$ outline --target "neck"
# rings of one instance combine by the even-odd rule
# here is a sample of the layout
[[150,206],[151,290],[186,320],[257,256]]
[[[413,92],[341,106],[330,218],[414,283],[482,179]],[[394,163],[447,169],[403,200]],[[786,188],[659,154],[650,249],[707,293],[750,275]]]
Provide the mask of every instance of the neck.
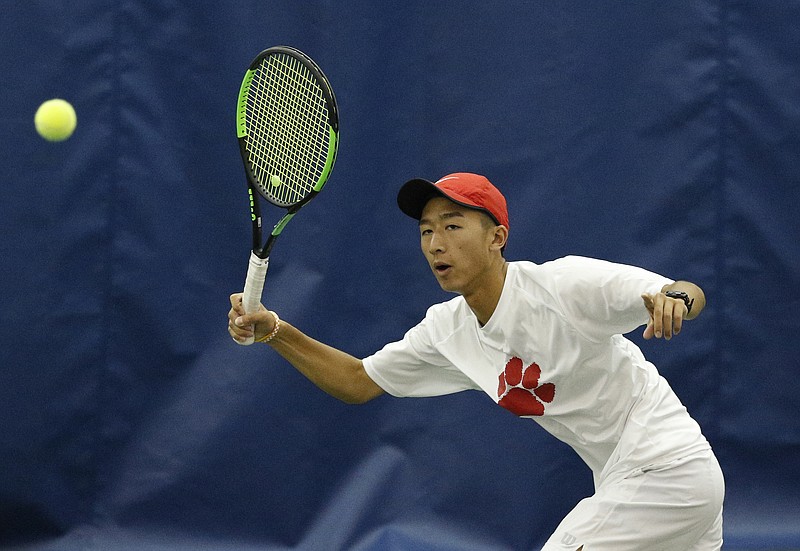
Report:
[[486,277],[482,283],[475,292],[463,295],[468,305],[475,315],[481,326],[486,325],[493,314],[501,297],[507,271],[508,265],[502,257],[501,257],[498,265],[487,271]]

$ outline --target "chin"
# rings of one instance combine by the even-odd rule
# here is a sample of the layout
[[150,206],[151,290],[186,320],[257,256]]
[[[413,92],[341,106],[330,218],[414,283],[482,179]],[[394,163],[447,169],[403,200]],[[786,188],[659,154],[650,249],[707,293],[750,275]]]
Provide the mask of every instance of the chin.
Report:
[[437,278],[437,281],[443,291],[460,294],[460,290],[456,286],[449,282],[441,280],[441,279]]

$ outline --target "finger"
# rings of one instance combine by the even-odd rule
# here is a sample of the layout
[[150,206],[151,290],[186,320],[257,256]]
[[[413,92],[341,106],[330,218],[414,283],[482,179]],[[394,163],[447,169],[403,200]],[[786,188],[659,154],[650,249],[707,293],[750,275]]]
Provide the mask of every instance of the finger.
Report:
[[232,325],[243,326],[253,322],[247,320],[247,323],[238,322],[236,321],[247,315],[242,311],[231,308],[228,314],[229,323]]
[[663,331],[664,301],[664,295],[656,295],[653,299],[653,308],[652,312],[653,326],[653,331],[655,338],[661,338]]
[[670,340],[673,337],[674,305],[671,300],[669,301],[665,301],[663,305],[662,326],[663,335],[666,340]]
[[682,329],[682,325],[686,315],[688,314],[688,309],[683,301],[676,301],[673,312],[673,335],[678,335]]
[[230,336],[236,341],[240,342],[244,342],[246,339],[246,337],[240,335],[234,331],[229,327],[228,331]]
[[681,331],[682,327],[682,320],[683,322],[682,316],[678,316],[680,317],[673,317],[673,336],[677,336]]
[[251,337],[254,334],[253,327],[246,318],[240,316],[229,321],[228,326],[228,331],[232,336],[239,337],[243,339]]
[[683,322],[688,312],[688,309],[686,305],[682,300],[674,299],[667,299],[664,306],[665,312],[664,320],[665,332],[665,337],[668,339],[679,334],[682,328]]
[[651,319],[648,323],[643,333],[643,338],[647,340],[652,339],[654,335],[653,325],[652,318]]
[[250,330],[255,323],[251,318],[251,316],[245,315],[237,315],[231,320],[234,327],[242,329]]
[[235,340],[239,341],[243,341],[253,336],[252,330],[248,327],[240,327],[236,325],[231,321],[228,325],[228,332]]
[[230,300],[231,306],[233,311],[236,311],[239,315],[243,315],[245,313],[244,308],[242,302],[243,293],[235,293],[230,296]]
[[653,316],[654,303],[652,295],[645,293],[641,295],[644,304],[650,315],[650,318],[645,329],[643,333],[643,338],[648,339],[652,339],[654,335]]
[[229,317],[229,326],[237,335],[247,338],[253,336],[257,333],[265,332],[269,333],[274,326],[274,317],[267,309],[262,306],[258,311],[252,314],[237,314],[232,311]]

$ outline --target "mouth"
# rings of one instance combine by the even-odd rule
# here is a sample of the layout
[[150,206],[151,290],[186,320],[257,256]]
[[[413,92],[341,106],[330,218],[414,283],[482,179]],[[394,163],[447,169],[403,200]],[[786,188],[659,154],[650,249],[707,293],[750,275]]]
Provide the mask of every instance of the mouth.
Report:
[[434,272],[438,275],[444,275],[449,272],[453,267],[445,262],[437,261],[433,265]]

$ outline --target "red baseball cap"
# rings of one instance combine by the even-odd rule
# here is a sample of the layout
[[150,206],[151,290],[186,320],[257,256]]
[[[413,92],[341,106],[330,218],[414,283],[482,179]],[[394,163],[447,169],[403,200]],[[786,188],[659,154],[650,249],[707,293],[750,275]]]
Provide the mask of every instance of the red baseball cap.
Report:
[[490,216],[498,225],[509,226],[506,200],[500,191],[484,176],[471,173],[454,173],[443,177],[434,183],[420,178],[410,180],[403,185],[398,193],[397,202],[402,212],[418,221],[426,204],[433,197],[444,197],[460,205],[484,212]]

